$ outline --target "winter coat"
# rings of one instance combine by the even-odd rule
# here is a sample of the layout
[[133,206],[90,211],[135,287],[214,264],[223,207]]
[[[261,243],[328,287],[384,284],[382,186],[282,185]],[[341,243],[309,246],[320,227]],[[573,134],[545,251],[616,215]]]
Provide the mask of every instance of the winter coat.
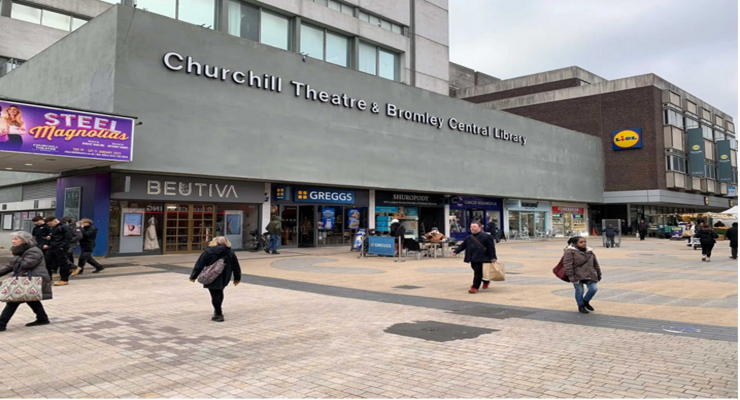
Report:
[[268,233],[278,235],[282,233],[282,218],[279,216],[274,216],[268,225],[267,225],[266,229]]
[[734,226],[727,230],[725,234],[726,239],[730,241],[730,247],[733,248],[737,248],[738,246],[738,230],[737,226]]
[[20,264],[20,276],[27,276],[30,270],[32,276],[42,276],[42,300],[52,299],[52,282],[47,269],[43,252],[37,247],[31,247],[20,256],[14,256],[7,265],[0,267],[0,276],[12,274]]
[[[465,238],[455,250],[454,253],[457,254],[465,250],[465,257],[464,262],[469,263],[475,262],[478,263],[491,263],[491,259],[497,259],[495,248],[494,240],[491,235],[484,232],[481,232],[477,234],[472,234]],[[478,241],[485,247],[481,247],[473,238],[474,237],[478,239]]]
[[493,222],[490,222],[486,225],[485,232],[489,233],[495,236],[496,235],[498,231],[498,227],[497,223],[492,221]]
[[639,223],[638,226],[638,231],[643,232],[647,232],[649,228],[649,223],[645,222],[647,223]]
[[390,227],[390,236],[393,237],[405,237],[405,235],[406,231],[404,225],[399,222],[395,223],[393,223]]
[[70,241],[70,250],[74,250],[80,243],[80,242],[83,238],[83,234],[82,229],[80,226],[74,225],[67,225],[71,231],[72,235],[72,239]]
[[96,239],[98,228],[91,224],[83,228],[82,229],[82,233],[83,237],[80,241],[81,250],[85,252],[89,252],[93,251],[96,245]]
[[616,229],[613,227],[607,226],[604,231],[605,236],[608,237],[615,237],[616,235]]
[[49,242],[49,247],[54,248],[68,249],[73,236],[70,228],[67,224],[60,223],[55,226],[50,228],[50,233],[51,239]]
[[702,229],[698,231],[695,235],[695,237],[699,238],[700,242],[700,243],[704,244],[715,243],[718,236],[711,228],[707,229]]
[[205,250],[197,261],[191,274],[190,279],[197,279],[204,268],[213,264],[220,259],[225,258],[225,262],[223,272],[211,283],[203,286],[204,288],[218,290],[223,290],[231,280],[232,274],[235,281],[241,281],[241,269],[238,260],[232,249],[222,245],[217,246],[210,247]]
[[602,274],[599,264],[595,255],[589,246],[585,252],[570,244],[566,249],[564,253],[563,262],[566,274],[572,283],[576,283],[582,280],[597,282],[601,280]]
[[38,226],[34,226],[32,233],[36,241],[39,248],[43,248],[43,246],[48,244],[49,241],[45,238],[50,235],[50,227],[46,224]]

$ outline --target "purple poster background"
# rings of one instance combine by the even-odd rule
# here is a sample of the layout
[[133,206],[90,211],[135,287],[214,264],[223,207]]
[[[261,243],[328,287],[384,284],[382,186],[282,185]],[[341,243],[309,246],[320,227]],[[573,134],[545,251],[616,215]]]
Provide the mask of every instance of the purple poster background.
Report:
[[134,120],[126,118],[25,104],[26,103],[0,101],[0,151],[18,152],[22,153],[116,161],[131,161],[133,140],[133,130]]

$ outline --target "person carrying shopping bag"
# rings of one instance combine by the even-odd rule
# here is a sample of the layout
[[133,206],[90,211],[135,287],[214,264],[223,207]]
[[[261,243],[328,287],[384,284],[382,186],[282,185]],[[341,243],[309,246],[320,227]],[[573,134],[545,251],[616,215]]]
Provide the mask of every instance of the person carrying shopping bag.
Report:
[[454,250],[453,254],[456,258],[460,252],[465,251],[465,262],[470,263],[474,273],[473,283],[467,293],[476,294],[483,283],[482,289],[488,289],[490,281],[483,281],[483,265],[486,263],[495,263],[497,259],[495,248],[494,240],[492,236],[482,231],[482,224],[478,222],[473,222],[470,226],[471,235],[465,238],[459,246]]

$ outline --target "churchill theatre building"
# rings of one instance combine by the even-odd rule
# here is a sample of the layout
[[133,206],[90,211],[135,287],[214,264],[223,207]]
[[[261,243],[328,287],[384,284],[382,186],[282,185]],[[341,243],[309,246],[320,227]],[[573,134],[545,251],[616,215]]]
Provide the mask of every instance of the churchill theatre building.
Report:
[[[0,166],[6,170],[51,174],[35,181],[54,183],[53,204],[43,204],[58,214],[70,212],[93,219],[99,228],[99,255],[199,252],[213,235],[227,235],[239,249],[253,230],[263,231],[273,212],[283,217],[283,244],[289,246],[349,245],[354,228],[372,228],[384,232],[393,218],[402,219],[410,235],[418,235],[436,226],[451,236],[464,236],[472,220],[495,221],[506,230],[515,219],[517,234],[532,236],[553,229],[553,206],[587,215],[585,204],[603,202],[604,166],[602,139],[445,96],[447,95],[446,1],[414,1],[382,2],[391,11],[385,15],[363,8],[363,1],[293,1],[288,11],[257,2],[215,1],[213,29],[183,21],[176,6],[177,19],[123,4],[112,7],[0,78],[0,101],[66,109],[70,114],[90,112],[105,120],[121,119],[134,123],[128,159],[106,161],[0,150]],[[27,184],[8,177],[0,181],[0,192]],[[72,136],[52,139],[84,144],[108,142]],[[419,19],[440,14],[445,28]],[[287,23],[284,37],[274,28]]]

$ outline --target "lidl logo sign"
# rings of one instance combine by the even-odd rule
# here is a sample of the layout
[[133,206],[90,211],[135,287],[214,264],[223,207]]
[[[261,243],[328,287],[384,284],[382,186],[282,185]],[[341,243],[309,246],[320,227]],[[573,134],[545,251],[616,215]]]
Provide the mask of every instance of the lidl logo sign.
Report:
[[709,203],[709,197],[705,196],[704,197],[704,205],[707,205],[708,207]]
[[613,150],[617,150],[638,149],[643,147],[642,142],[642,133],[641,128],[637,128],[633,129],[629,129],[614,131],[612,133],[612,146]]
[[693,144],[692,149],[696,151],[700,150],[700,145],[694,145]]

